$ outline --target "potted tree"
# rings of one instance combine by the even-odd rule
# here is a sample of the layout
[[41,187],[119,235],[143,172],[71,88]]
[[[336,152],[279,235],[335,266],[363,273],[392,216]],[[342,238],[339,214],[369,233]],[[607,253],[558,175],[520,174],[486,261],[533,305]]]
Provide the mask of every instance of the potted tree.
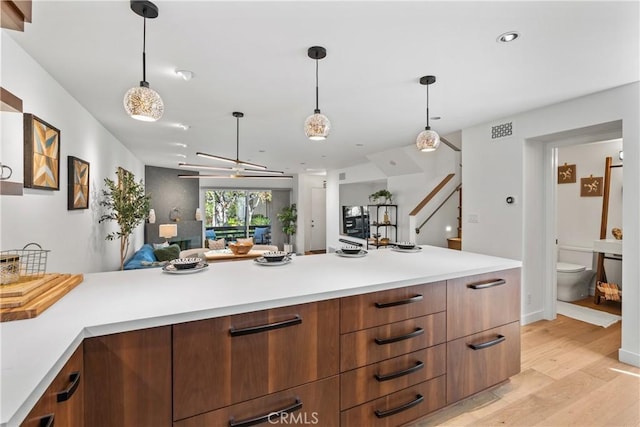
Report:
[[283,208],[280,213],[277,214],[278,219],[282,222],[282,228],[283,232],[287,235],[287,242],[284,246],[284,251],[288,253],[293,252],[293,246],[291,237],[296,233],[297,223],[297,208],[295,203],[291,205]]
[[150,206],[150,196],[145,194],[145,190],[142,180],[136,182],[133,174],[119,167],[117,171],[118,183],[106,177],[104,183],[106,188],[102,190],[102,200],[98,203],[106,208],[106,212],[99,218],[99,223],[106,221],[116,221],[119,227],[118,231],[109,233],[106,237],[106,240],[120,240],[120,269],[124,269],[124,264],[129,246],[130,237],[136,227],[143,223],[149,214]]

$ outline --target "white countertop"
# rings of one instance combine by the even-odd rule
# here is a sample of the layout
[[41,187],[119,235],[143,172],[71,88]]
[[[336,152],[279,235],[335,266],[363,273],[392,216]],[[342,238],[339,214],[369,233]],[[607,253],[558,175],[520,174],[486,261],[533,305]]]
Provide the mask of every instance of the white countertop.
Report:
[[210,264],[204,271],[191,274],[168,274],[157,268],[131,271],[84,274],[84,282],[36,318],[0,323],[0,354],[1,374],[0,397],[0,426],[15,426],[22,421],[82,340],[87,337],[102,335],[315,301],[323,300],[482,273],[520,267],[519,261],[428,246],[418,253],[400,253],[389,249],[371,250],[367,256],[360,258],[346,258],[331,254],[295,257],[288,265],[263,267],[250,260]]

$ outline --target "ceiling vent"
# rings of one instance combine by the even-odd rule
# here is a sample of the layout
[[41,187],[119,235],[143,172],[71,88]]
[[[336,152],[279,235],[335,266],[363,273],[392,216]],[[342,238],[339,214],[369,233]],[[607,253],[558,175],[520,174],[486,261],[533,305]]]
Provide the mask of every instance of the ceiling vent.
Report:
[[345,180],[346,178],[346,174],[345,172],[341,172],[340,174],[339,172],[339,180]]
[[512,136],[513,130],[512,122],[508,122],[494,126],[492,126],[491,131],[491,139],[495,139],[507,137]]

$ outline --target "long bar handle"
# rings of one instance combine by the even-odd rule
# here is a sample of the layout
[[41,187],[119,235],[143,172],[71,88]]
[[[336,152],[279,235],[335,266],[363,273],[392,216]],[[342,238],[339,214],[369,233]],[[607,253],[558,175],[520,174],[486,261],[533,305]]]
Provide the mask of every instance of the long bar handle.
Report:
[[296,398],[295,403],[292,405],[285,408],[269,412],[269,413],[249,419],[244,420],[236,422],[234,422],[232,417],[229,421],[229,427],[247,427],[256,425],[261,424],[267,422],[272,423],[272,420],[275,420],[279,423],[281,415],[286,413],[290,413],[301,409],[303,405],[300,399]]
[[485,281],[468,284],[467,287],[472,289],[476,289],[476,290],[489,288],[501,285],[506,284],[506,281],[503,279],[494,279],[486,281]]
[[239,329],[231,328],[229,329],[229,333],[232,337],[264,332],[276,329],[297,325],[302,323],[302,319],[300,315],[296,315],[293,319],[262,325]]
[[407,299],[396,301],[391,302],[381,303],[376,302],[375,305],[376,308],[386,308],[391,307],[408,304],[416,302],[423,300],[423,295],[419,294],[414,296]]
[[377,417],[380,418],[391,416],[409,409],[423,402],[425,398],[421,394],[417,394],[415,399],[399,407],[391,409],[385,411],[375,410],[374,412]]
[[374,376],[377,381],[382,382],[390,380],[407,375],[408,375],[424,368],[424,363],[418,360],[415,365],[409,368],[403,370],[388,374],[384,375],[376,374]]
[[501,335],[497,335],[497,338],[493,340],[486,342],[478,344],[468,344],[468,347],[474,350],[479,350],[487,348],[498,344],[506,340],[505,336]]
[[39,427],[53,427],[54,425],[54,419],[55,417],[53,413],[45,416],[40,419]]
[[380,345],[384,345],[389,344],[408,339],[424,334],[424,329],[418,326],[414,331],[404,335],[388,338],[374,338],[376,344]]
[[67,389],[64,390],[57,393],[57,401],[58,403],[66,401],[72,397],[79,385],[81,375],[79,371],[75,371],[70,374],[69,379],[70,383]]

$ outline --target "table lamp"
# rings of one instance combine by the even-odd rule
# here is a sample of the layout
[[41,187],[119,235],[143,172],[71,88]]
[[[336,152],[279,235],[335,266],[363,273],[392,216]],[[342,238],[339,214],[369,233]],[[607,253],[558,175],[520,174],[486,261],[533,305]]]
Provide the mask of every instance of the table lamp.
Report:
[[177,236],[177,224],[160,224],[159,227],[159,236],[165,238],[165,243],[169,244],[167,239],[170,238]]

